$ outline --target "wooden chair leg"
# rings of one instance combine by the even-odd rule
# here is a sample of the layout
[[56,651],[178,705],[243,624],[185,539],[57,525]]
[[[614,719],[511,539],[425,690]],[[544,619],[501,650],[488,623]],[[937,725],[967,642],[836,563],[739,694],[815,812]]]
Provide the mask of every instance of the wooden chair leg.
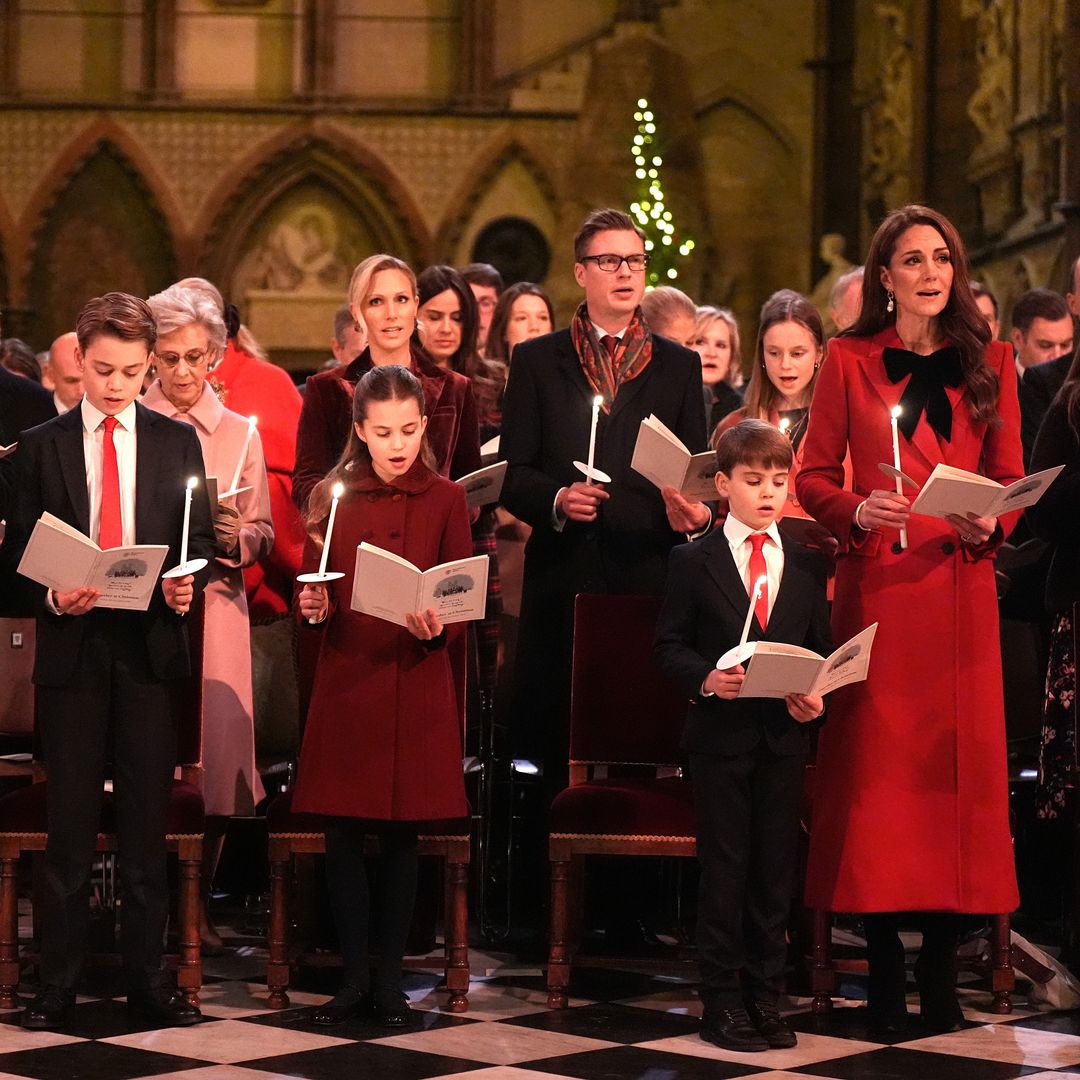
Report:
[[288,988],[290,979],[290,969],[288,957],[288,914],[287,903],[289,870],[291,863],[287,843],[271,838],[269,856],[270,884],[270,902],[268,944],[267,982],[269,991],[268,1003],[270,1008],[283,1009],[289,1006]]
[[816,909],[812,910],[812,958],[810,970],[810,988],[812,996],[812,1014],[821,1015],[829,1013],[832,1008],[832,996],[836,987],[836,976],[831,960],[831,912]]
[[17,879],[19,859],[15,856],[0,859],[0,1009],[10,1009],[18,1007],[17,991],[20,975],[18,950]]
[[446,861],[447,894],[444,917],[445,921],[444,936],[446,958],[445,983],[450,995],[448,1006],[451,1012],[467,1011],[470,974],[468,954],[468,847],[462,852],[449,852]]
[[553,856],[550,862],[551,890],[550,939],[547,979],[548,1008],[566,1008],[570,971],[570,958],[567,939],[569,924],[568,900],[569,896],[568,882],[571,864],[570,860],[558,860]]
[[202,980],[202,972],[199,929],[201,897],[201,869],[203,844],[201,837],[193,840],[187,839],[179,841],[178,951],[179,959],[177,975],[177,985],[186,1002],[198,1007]]
[[991,983],[993,998],[990,1011],[997,1014],[1008,1014],[1012,1012],[1012,993],[1015,988],[1015,978],[1012,961],[1011,936],[1011,918],[1009,914],[998,914],[993,917],[992,930],[992,960]]

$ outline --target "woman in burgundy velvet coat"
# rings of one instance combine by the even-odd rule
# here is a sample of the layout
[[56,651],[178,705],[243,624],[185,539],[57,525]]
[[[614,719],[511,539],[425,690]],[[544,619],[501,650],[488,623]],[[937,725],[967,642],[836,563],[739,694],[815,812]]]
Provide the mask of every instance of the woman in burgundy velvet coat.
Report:
[[[935,211],[911,205],[891,213],[876,233],[866,264],[861,318],[848,333],[832,340],[816,389],[796,490],[805,509],[839,538],[833,623],[834,638],[841,642],[874,621],[880,622],[868,680],[835,693],[821,738],[807,885],[807,904],[826,910],[866,913],[871,1019],[878,1028],[891,1032],[907,1023],[898,912],[912,912],[925,937],[916,968],[924,1025],[950,1031],[962,1021],[953,986],[959,913],[1010,912],[1019,901],[1009,832],[1002,686],[993,555],[1019,515],[993,519],[915,517],[877,466],[892,462],[891,409],[900,405],[900,467],[920,488],[940,462],[1007,484],[1023,475],[1014,365],[1007,345],[992,342],[971,294],[964,247],[954,227]],[[844,455],[850,454],[853,482],[845,491]],[[900,547],[899,526],[907,525],[907,549]]]

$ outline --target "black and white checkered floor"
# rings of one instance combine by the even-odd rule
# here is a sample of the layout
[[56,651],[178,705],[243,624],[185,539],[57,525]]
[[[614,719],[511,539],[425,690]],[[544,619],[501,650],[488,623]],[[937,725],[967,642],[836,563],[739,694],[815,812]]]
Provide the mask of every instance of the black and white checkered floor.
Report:
[[998,1080],[1080,1075],[1080,1012],[1039,1012],[1020,1002],[1007,1019],[982,1012],[989,997],[977,991],[962,991],[968,1025],[961,1032],[928,1038],[915,1023],[905,1039],[889,1046],[869,1039],[858,1003],[838,999],[831,1017],[818,1024],[798,999],[785,1003],[800,1036],[797,1048],[760,1054],[727,1053],[700,1040],[696,1034],[700,1005],[693,991],[692,968],[684,963],[662,971],[655,965],[582,964],[574,970],[570,1007],[548,1011],[541,972],[503,955],[473,951],[469,1012],[455,1016],[441,1010],[446,996],[435,989],[436,976],[410,972],[406,986],[418,1019],[414,1029],[393,1034],[360,1019],[329,1030],[310,1024],[310,1009],[327,995],[293,991],[290,1010],[267,1009],[263,950],[243,945],[224,958],[207,960],[202,1024],[182,1029],[155,1029],[133,1020],[120,1000],[107,996],[79,998],[68,1033],[23,1032],[17,1012],[0,1014],[0,1080],[10,1077],[119,1080],[167,1075],[175,1080],[262,1080],[289,1076],[333,1080],[368,1076],[389,1080],[468,1076],[480,1080],[536,1080],[553,1077],[689,1080],[752,1076],[765,1080],[813,1077],[841,1080]]

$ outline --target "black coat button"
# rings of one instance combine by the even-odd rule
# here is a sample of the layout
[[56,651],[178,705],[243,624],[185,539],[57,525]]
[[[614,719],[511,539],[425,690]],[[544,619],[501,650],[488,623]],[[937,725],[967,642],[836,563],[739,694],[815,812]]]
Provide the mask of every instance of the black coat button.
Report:
[[393,530],[388,533],[389,538],[394,539],[398,539],[401,535],[400,530]]
[[904,550],[899,541],[899,540],[892,542],[891,549],[892,553],[896,555],[900,555]]
[[948,555],[954,554],[956,550],[956,545],[951,541],[945,541],[942,545],[941,549],[943,554]]

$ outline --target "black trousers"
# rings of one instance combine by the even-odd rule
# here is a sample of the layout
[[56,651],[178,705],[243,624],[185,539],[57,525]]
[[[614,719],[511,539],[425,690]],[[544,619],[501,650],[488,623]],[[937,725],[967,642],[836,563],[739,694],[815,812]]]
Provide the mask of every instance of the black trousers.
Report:
[[48,826],[43,893],[41,983],[73,990],[85,960],[89,925],[89,887],[107,764],[112,761],[121,890],[121,945],[128,988],[137,991],[160,985],[163,977],[161,957],[168,912],[165,821],[175,763],[180,684],[158,681],[151,672],[138,613],[102,610],[81,617],[90,620],[74,676],[67,685],[37,687],[38,716],[48,778]]
[[763,738],[755,749],[742,755],[690,754],[690,769],[698,825],[697,846],[701,873],[699,889],[697,941],[702,982],[701,997],[707,1007],[730,1008],[748,1001],[775,1001],[782,991],[786,956],[786,934],[795,877],[800,805],[806,757],[774,755]]

